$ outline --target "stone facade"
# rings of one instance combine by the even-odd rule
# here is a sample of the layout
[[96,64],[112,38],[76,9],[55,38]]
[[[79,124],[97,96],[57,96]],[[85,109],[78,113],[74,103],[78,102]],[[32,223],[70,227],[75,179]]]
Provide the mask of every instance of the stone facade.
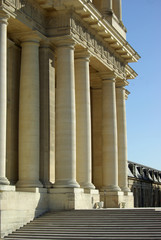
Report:
[[128,79],[134,79],[137,75],[128,63],[135,62],[140,58],[136,51],[126,42],[126,29],[122,23],[121,12],[121,0],[22,0],[1,0],[0,5],[0,151],[0,187],[1,237],[31,220],[35,217],[49,210],[70,209],[89,209],[100,206],[100,201],[104,203],[104,207],[133,207],[133,195],[128,187],[127,168],[126,110],[125,101],[129,93],[125,88],[128,84]]
[[136,163],[128,161],[128,185],[132,192],[133,192],[134,198],[134,207],[161,207],[161,171]]

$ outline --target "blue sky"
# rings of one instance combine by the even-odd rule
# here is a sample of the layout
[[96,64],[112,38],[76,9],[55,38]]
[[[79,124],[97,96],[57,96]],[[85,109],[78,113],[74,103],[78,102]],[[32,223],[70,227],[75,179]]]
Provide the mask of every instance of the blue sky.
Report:
[[128,160],[132,161],[161,170],[161,0],[122,0],[123,23],[127,29],[127,40],[132,47],[138,52],[141,58],[137,63],[133,63],[129,65],[139,74],[137,78],[129,81],[130,83],[127,88],[131,93],[126,103],[127,119],[128,156]]

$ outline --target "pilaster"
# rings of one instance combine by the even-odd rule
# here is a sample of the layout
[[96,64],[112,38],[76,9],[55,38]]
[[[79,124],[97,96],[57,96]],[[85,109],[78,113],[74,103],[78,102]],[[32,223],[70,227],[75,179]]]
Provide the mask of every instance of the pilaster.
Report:
[[45,187],[51,187],[51,183],[55,183],[55,63],[54,52],[52,47],[49,41],[44,41],[40,43],[40,48],[39,50],[40,54],[39,58],[40,64],[40,179]]
[[11,184],[15,185],[18,179],[18,131],[19,99],[19,95],[20,73],[20,67],[21,55],[21,51],[20,47],[16,46],[15,43],[8,39],[7,42],[7,136],[6,147],[7,167],[6,174]]
[[0,185],[9,185],[9,181],[6,177],[6,132],[7,114],[7,28],[8,20],[9,16],[2,12],[0,12]]
[[129,190],[127,180],[128,180],[127,169],[127,138],[126,119],[126,108],[125,104],[126,92],[125,86],[129,84],[128,83],[127,81],[118,81],[116,87],[116,95],[117,115],[117,122],[118,142],[118,177],[119,185],[122,191],[127,192],[131,191]]
[[112,11],[113,13],[112,8],[113,8],[112,4],[112,0],[101,0],[101,12],[106,18],[107,15],[111,15],[112,17]]

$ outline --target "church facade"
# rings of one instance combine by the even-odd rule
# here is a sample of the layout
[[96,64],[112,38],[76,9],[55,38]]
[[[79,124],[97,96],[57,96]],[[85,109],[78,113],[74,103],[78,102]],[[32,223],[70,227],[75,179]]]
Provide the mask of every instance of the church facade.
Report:
[[127,207],[131,209],[134,205],[133,194],[128,187],[127,160],[126,115],[126,109],[125,102],[129,93],[126,89],[129,79],[133,79],[138,75],[127,63],[137,62],[140,57],[126,40],[126,29],[122,22],[121,0],[0,0],[0,7],[0,199],[1,237],[17,228],[43,213],[50,210],[90,209],[103,206],[116,208]]

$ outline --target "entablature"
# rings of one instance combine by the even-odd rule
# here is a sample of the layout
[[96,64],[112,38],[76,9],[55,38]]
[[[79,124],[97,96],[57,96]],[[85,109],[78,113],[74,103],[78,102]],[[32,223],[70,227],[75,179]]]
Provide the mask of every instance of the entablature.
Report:
[[2,0],[2,7],[6,10],[10,12],[10,14],[15,15],[17,14],[16,11],[20,11],[22,13],[26,14],[28,17],[37,22],[38,25],[45,27],[45,18],[51,14],[49,13],[57,12],[69,9],[73,11],[79,15],[83,22],[86,22],[91,28],[95,29],[98,35],[102,36],[103,40],[111,45],[114,51],[116,51],[125,62],[135,62],[141,57],[137,53],[128,43],[125,39],[101,14],[95,7],[92,3],[92,1],[86,0],[39,0],[35,1],[31,0]]
[[12,32],[18,33],[19,26],[21,26],[22,30],[24,25],[24,31],[35,30],[41,33],[45,38],[49,38],[54,43],[55,38],[65,36],[70,36],[74,39],[76,43],[84,48],[87,48],[92,56],[91,61],[95,65],[99,62],[98,66],[101,65],[116,73],[118,77],[130,79],[134,78],[138,75],[128,66],[128,62],[133,62],[138,60],[140,56],[136,52],[118,32],[110,24],[107,20],[103,18],[99,11],[95,8],[91,1],[83,0],[39,0],[35,1],[31,0],[1,0],[1,8],[12,16],[13,20],[11,18],[8,28]]

